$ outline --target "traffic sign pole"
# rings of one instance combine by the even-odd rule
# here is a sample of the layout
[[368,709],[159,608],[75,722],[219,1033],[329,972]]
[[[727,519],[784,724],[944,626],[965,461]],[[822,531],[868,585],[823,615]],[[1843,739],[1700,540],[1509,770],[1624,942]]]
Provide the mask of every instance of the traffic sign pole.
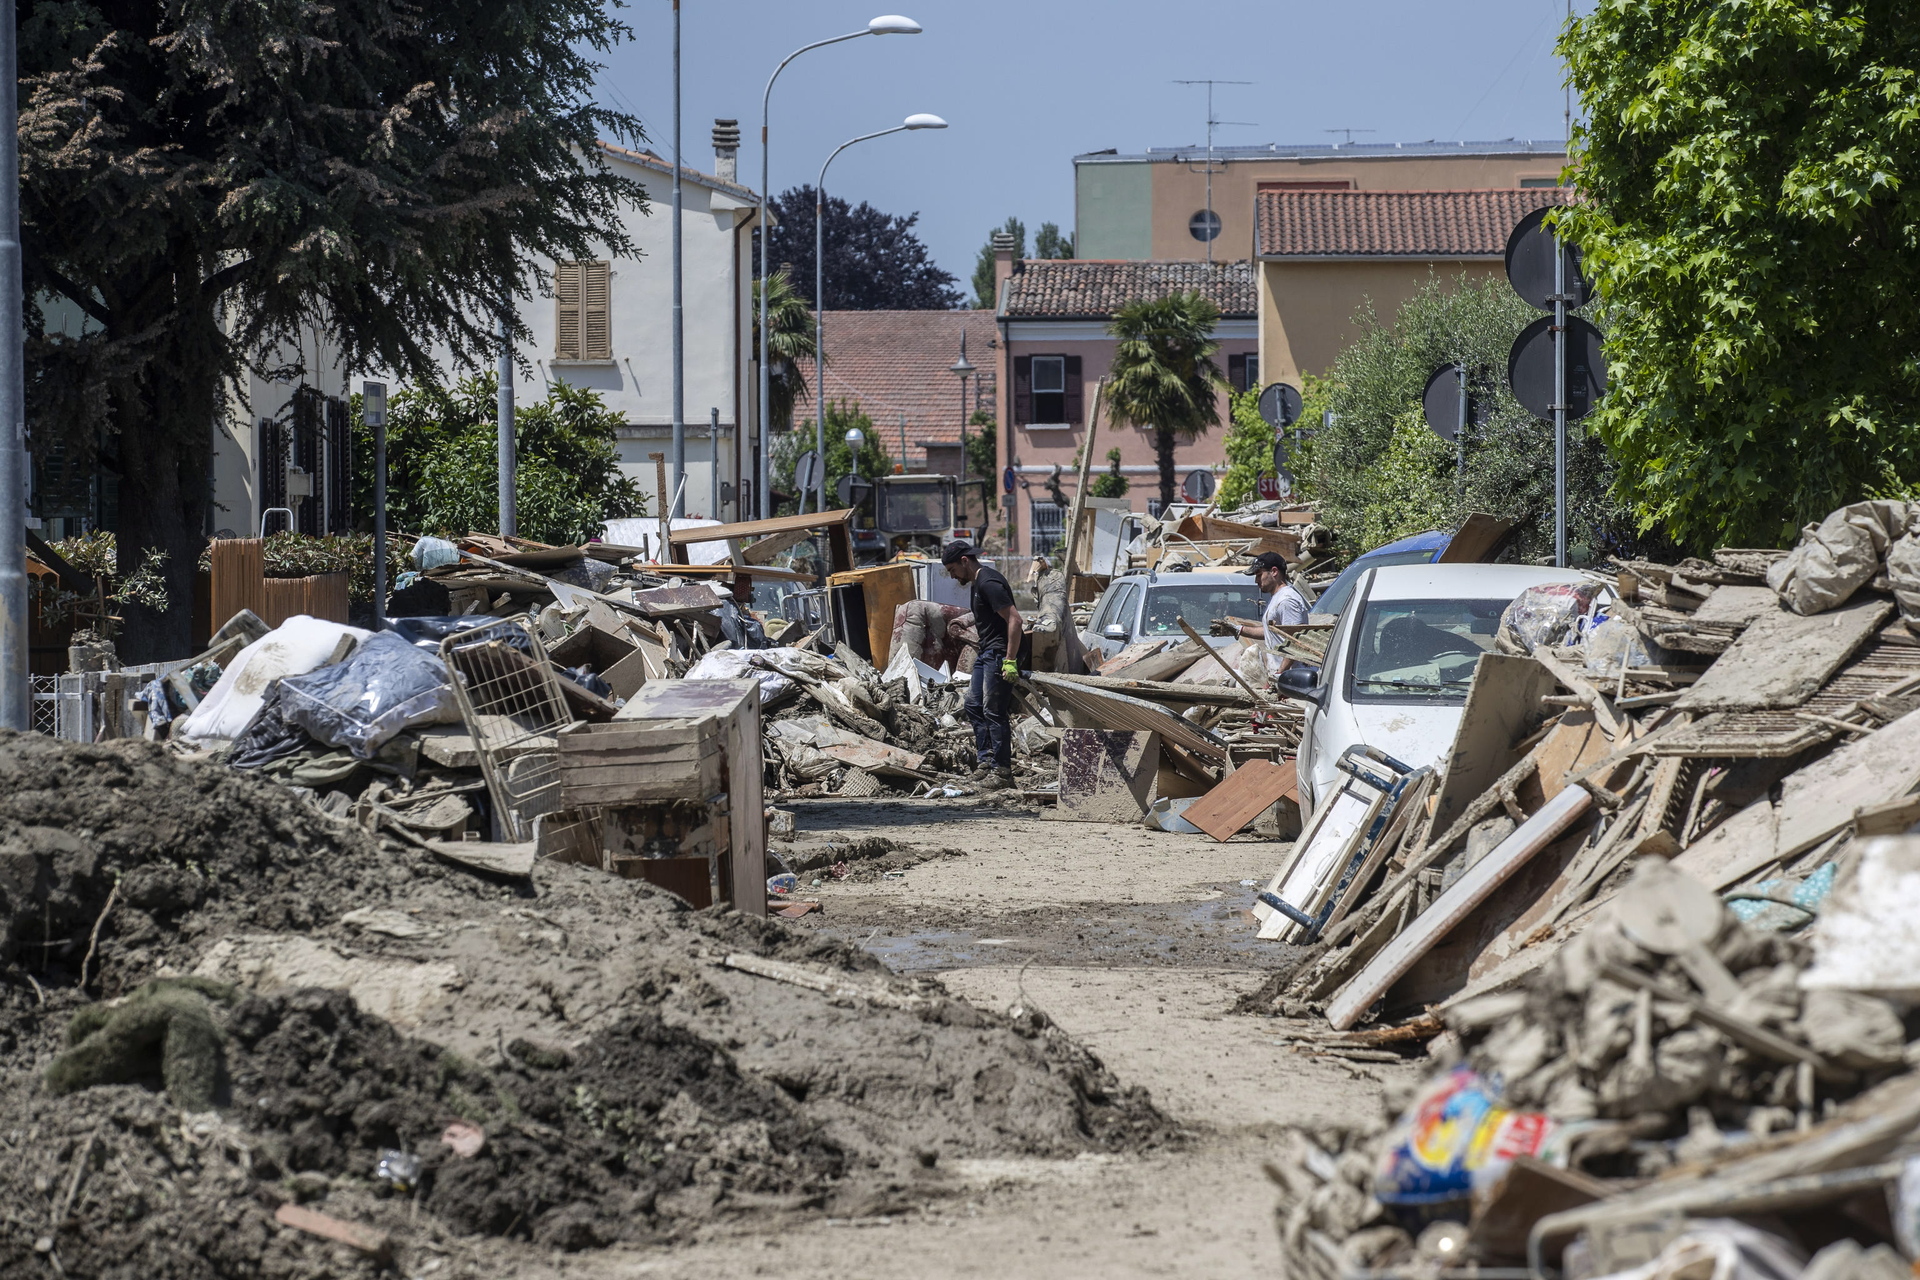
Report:
[[1566,461],[1567,421],[1566,369],[1567,363],[1566,256],[1556,227],[1554,234],[1555,251],[1554,330],[1554,396],[1553,411],[1555,459],[1555,528],[1556,566],[1565,569],[1568,565],[1567,524],[1567,465]]

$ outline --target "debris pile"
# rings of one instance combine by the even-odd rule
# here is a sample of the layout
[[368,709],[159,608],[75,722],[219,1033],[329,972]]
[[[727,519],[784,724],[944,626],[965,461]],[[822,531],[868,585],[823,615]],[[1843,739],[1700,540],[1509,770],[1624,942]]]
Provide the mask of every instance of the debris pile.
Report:
[[1169,1131],[1152,1106],[1031,1009],[1000,1017],[951,998],[935,982],[899,982],[859,949],[734,913],[697,912],[646,884],[551,859],[514,873],[476,868],[457,845],[384,838],[258,776],[134,741],[83,746],[0,734],[0,843],[16,871],[1,885],[7,981],[0,984],[0,1268],[179,1276],[370,1271],[390,1259],[408,1275],[445,1258],[456,1275],[500,1274],[499,1237],[563,1250],[683,1234],[727,1213],[875,1212],[946,1192],[945,1158],[1070,1154],[1162,1142]]
[[1920,935],[1906,918],[1920,873],[1920,755],[1920,634],[1908,622],[1902,567],[1920,545],[1907,504],[1873,502],[1836,511],[1788,553],[1732,550],[1671,566],[1629,561],[1581,586],[1534,589],[1515,601],[1477,666],[1454,744],[1437,769],[1402,772],[1356,756],[1256,905],[1263,936],[1307,945],[1242,1009],[1326,1020],[1332,1030],[1303,1032],[1301,1049],[1385,1060],[1425,1047],[1439,1075],[1390,1101],[1390,1113],[1290,1138],[1270,1173],[1285,1192],[1278,1215],[1290,1269],[1310,1277],[1526,1264],[1537,1274],[1683,1276],[1710,1258],[1779,1275],[1904,1272],[1920,1247],[1920,1168],[1905,1155],[1920,1117]]

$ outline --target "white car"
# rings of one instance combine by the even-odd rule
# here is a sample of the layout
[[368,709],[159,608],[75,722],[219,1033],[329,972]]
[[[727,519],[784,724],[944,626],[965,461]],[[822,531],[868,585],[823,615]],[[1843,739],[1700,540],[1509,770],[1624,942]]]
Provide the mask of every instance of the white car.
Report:
[[1494,650],[1496,632],[1507,605],[1528,586],[1585,580],[1577,572],[1525,565],[1392,565],[1371,570],[1360,580],[1330,639],[1327,662],[1309,684],[1303,675],[1281,681],[1286,692],[1308,703],[1297,773],[1309,806],[1337,787],[1336,761],[1351,745],[1371,746],[1412,768],[1435,765],[1451,747],[1479,655]]

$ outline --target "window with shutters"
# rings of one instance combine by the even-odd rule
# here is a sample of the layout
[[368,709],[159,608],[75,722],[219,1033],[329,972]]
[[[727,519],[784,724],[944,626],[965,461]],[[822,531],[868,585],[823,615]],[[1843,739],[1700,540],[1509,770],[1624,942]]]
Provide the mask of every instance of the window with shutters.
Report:
[[1080,421],[1084,413],[1082,360],[1080,356],[1035,355],[1019,357],[1014,361],[1014,411],[1017,424],[1028,427],[1053,427],[1070,426]]
[[603,260],[556,262],[554,277],[556,308],[556,337],[554,355],[555,361],[611,361],[610,290],[611,263]]
[[1250,353],[1243,355],[1228,355],[1228,381],[1232,391],[1243,393],[1259,388],[1259,358],[1257,354]]

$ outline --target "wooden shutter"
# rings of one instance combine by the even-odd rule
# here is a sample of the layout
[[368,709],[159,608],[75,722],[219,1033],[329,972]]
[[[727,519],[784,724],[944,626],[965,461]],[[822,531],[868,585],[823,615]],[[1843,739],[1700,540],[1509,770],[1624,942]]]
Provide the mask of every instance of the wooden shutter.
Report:
[[1032,422],[1032,358],[1027,356],[1015,357],[1013,362],[1014,380],[1013,413],[1014,425],[1026,425]]
[[1234,392],[1246,392],[1248,386],[1245,355],[1228,355],[1228,382]]
[[1065,405],[1064,418],[1069,424],[1080,424],[1084,413],[1083,392],[1082,357],[1070,355],[1064,358]]
[[555,264],[554,285],[556,304],[556,332],[554,360],[581,360],[581,264],[576,262],[559,262]]
[[579,264],[581,275],[582,358],[590,360],[608,360],[612,359],[610,327],[610,261],[593,261]]

